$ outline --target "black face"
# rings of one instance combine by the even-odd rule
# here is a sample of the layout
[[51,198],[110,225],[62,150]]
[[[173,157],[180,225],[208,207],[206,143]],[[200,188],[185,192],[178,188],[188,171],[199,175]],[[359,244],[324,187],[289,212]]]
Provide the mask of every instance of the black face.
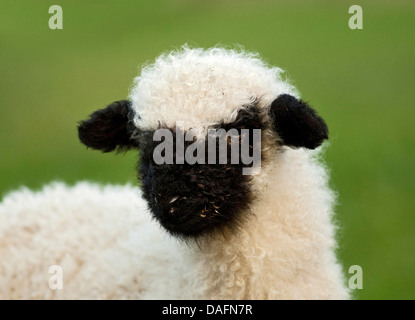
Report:
[[[227,164],[208,164],[207,139],[195,142],[202,144],[206,151],[205,164],[188,164],[185,160],[183,164],[176,164],[176,147],[174,143],[173,164],[156,164],[153,158],[153,151],[160,142],[153,140],[154,131],[142,131],[139,135],[140,160],[138,166],[139,177],[143,190],[143,196],[148,203],[153,215],[167,231],[176,236],[198,236],[220,230],[235,230],[248,213],[248,206],[252,199],[249,181],[252,177],[243,174],[242,169],[247,166],[240,161],[236,164],[231,164],[231,138],[227,138]],[[242,129],[249,129],[250,147],[253,148],[252,129],[262,129],[262,122],[257,108],[253,106],[239,112],[237,119],[232,123],[222,123],[212,128],[217,129],[221,128],[225,130],[235,129],[240,133]],[[184,144],[185,151],[195,141],[191,141]],[[176,141],[176,132],[171,128],[174,142]],[[220,150],[218,144],[216,150]]]
[[[138,174],[143,190],[143,197],[147,202],[154,218],[172,235],[185,238],[205,235],[226,230],[235,231],[249,214],[249,206],[254,197],[249,183],[253,176],[243,174],[243,168],[250,167],[241,161],[231,165],[230,159],[231,145],[227,150],[228,155],[226,164],[208,164],[208,152],[206,152],[205,164],[190,163],[177,164],[175,152],[173,152],[173,164],[156,164],[153,154],[155,149],[161,142],[153,140],[154,131],[140,131],[132,125],[132,113],[129,100],[114,102],[106,108],[93,113],[89,119],[81,122],[78,128],[80,140],[89,147],[106,152],[114,150],[123,151],[134,148],[140,150],[140,160],[138,164]],[[220,123],[211,128],[228,130],[235,129],[240,133],[242,129],[249,129],[249,148],[258,148],[252,139],[254,129],[273,128],[281,139],[280,143],[295,148],[299,147],[314,148],[320,145],[327,136],[327,127],[323,120],[304,102],[288,95],[281,95],[270,105],[268,118],[263,116],[257,102],[245,107],[239,112],[235,121],[231,123]],[[173,134],[173,150],[175,151],[175,137],[178,133],[172,128],[168,128]],[[200,142],[206,150],[207,139]],[[184,143],[185,150],[194,141]]]

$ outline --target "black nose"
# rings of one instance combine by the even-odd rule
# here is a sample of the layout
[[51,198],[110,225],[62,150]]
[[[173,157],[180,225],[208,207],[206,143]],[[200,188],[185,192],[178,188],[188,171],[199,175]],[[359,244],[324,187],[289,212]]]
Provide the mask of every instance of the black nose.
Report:
[[182,164],[158,165],[151,161],[140,161],[140,177],[142,182],[143,196],[147,202],[154,218],[171,234],[182,237],[196,237],[223,228],[236,228],[243,212],[248,206],[250,195],[250,190],[247,176],[242,175],[241,167],[237,165],[196,165]]

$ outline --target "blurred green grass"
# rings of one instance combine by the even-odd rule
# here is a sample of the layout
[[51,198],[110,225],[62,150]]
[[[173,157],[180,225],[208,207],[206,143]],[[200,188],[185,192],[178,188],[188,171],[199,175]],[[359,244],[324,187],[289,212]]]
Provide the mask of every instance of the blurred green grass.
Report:
[[[415,3],[411,1],[360,1],[364,18],[364,30],[349,30],[348,25],[350,1],[189,1],[184,0],[131,2],[63,0],[58,2],[21,0],[14,2],[1,0],[0,16],[0,196],[21,185],[37,188],[52,180],[61,180],[71,183],[83,179],[112,183],[135,182],[135,152],[123,156],[87,151],[77,140],[76,124],[91,112],[115,100],[124,99],[140,65],[152,60],[162,52],[178,47],[185,43],[195,46],[209,47],[218,44],[229,46],[241,43],[247,50],[258,51],[267,62],[283,68],[306,100],[316,107],[329,124],[331,139],[325,157],[332,174],[331,184],[339,194],[338,219],[341,226],[339,253],[347,273],[349,265],[361,265],[364,272],[364,289],[354,292],[357,299],[415,299],[415,196],[415,156],[413,95],[415,66],[414,58],[415,46]],[[63,7],[63,30],[49,30],[48,25],[48,7],[57,3]]]

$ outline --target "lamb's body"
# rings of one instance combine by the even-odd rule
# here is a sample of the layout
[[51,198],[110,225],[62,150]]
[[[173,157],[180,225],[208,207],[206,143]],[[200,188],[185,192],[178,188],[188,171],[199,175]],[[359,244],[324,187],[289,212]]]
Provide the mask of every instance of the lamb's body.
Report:
[[[80,183],[71,188],[57,182],[46,187],[40,192],[18,191],[8,195],[0,207],[0,298],[91,298],[190,299],[194,298],[257,299],[341,299],[349,297],[343,282],[341,269],[334,255],[334,230],[331,221],[333,198],[327,186],[327,179],[323,168],[312,160],[308,151],[287,149],[284,153],[278,154],[275,162],[255,178],[261,197],[252,210],[254,214],[241,233],[227,238],[220,237],[207,242],[185,244],[166,234],[150,216],[137,188],[130,186],[99,186],[88,183]],[[53,265],[61,265],[63,272],[63,290],[49,289],[49,267]]]
[[[324,167],[314,158],[319,152],[287,147],[316,148],[327,136],[327,126],[305,103],[298,100],[296,90],[280,78],[281,69],[267,67],[254,55],[220,49],[205,50],[185,48],[178,52],[160,57],[156,62],[143,70],[131,94],[132,103],[121,101],[96,112],[80,126],[80,140],[90,147],[101,150],[144,148],[140,168],[145,202],[136,186],[100,186],[82,182],[72,187],[55,183],[36,193],[26,190],[17,191],[7,196],[0,205],[0,298],[63,298],[222,299],[342,299],[348,297],[341,270],[335,256],[335,228],[332,220],[334,199]],[[205,129],[216,124],[231,123],[241,116],[240,110],[246,110],[250,116],[243,118],[243,128],[262,127],[262,166],[259,174],[250,179],[240,178],[232,180],[228,173],[240,174],[241,165],[225,165],[222,173],[200,164],[179,168],[172,164],[158,169],[149,155],[152,151],[148,138],[150,133],[161,126],[174,130],[175,121],[183,121],[184,130],[191,128]],[[63,274],[63,290],[49,289],[49,268],[53,265],[61,265]],[[221,181],[226,172],[232,190]],[[188,176],[183,168],[191,170]],[[178,240],[184,235],[186,241]]]

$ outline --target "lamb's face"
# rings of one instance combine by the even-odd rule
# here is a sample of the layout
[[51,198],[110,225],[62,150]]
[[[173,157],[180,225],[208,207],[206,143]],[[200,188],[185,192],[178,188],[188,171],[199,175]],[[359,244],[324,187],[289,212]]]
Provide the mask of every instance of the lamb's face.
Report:
[[[195,236],[225,227],[234,229],[245,215],[240,213],[247,208],[252,198],[250,190],[251,170],[259,170],[261,163],[261,130],[264,126],[260,111],[255,103],[240,110],[235,120],[231,123],[220,122],[209,127],[210,131],[203,134],[199,132],[195,135],[189,135],[192,130],[183,130],[179,127],[169,127],[165,125],[155,130],[137,130],[135,137],[140,150],[140,158],[138,169],[144,197],[147,201],[154,216],[167,230],[176,235]],[[164,133],[163,142],[155,141],[158,132]],[[241,154],[249,154],[251,158],[242,159]],[[222,138],[219,134],[215,136],[211,133],[222,133]],[[158,153],[161,145],[163,151]],[[220,161],[221,156],[225,161]]]
[[[198,49],[184,49],[180,52],[159,57],[154,64],[145,68],[136,80],[129,100],[119,101],[93,113],[87,121],[80,122],[79,131],[80,140],[87,146],[107,152],[115,149],[124,150],[135,148],[140,150],[138,173],[144,196],[154,217],[172,234],[180,236],[198,236],[226,228],[234,231],[246,215],[253,196],[251,189],[251,175],[260,169],[264,149],[282,146],[316,148],[327,136],[327,128],[323,120],[306,104],[296,98],[293,88],[279,79],[280,69],[268,68],[254,56],[221,49],[202,50]],[[264,139],[265,135],[274,139]]]

